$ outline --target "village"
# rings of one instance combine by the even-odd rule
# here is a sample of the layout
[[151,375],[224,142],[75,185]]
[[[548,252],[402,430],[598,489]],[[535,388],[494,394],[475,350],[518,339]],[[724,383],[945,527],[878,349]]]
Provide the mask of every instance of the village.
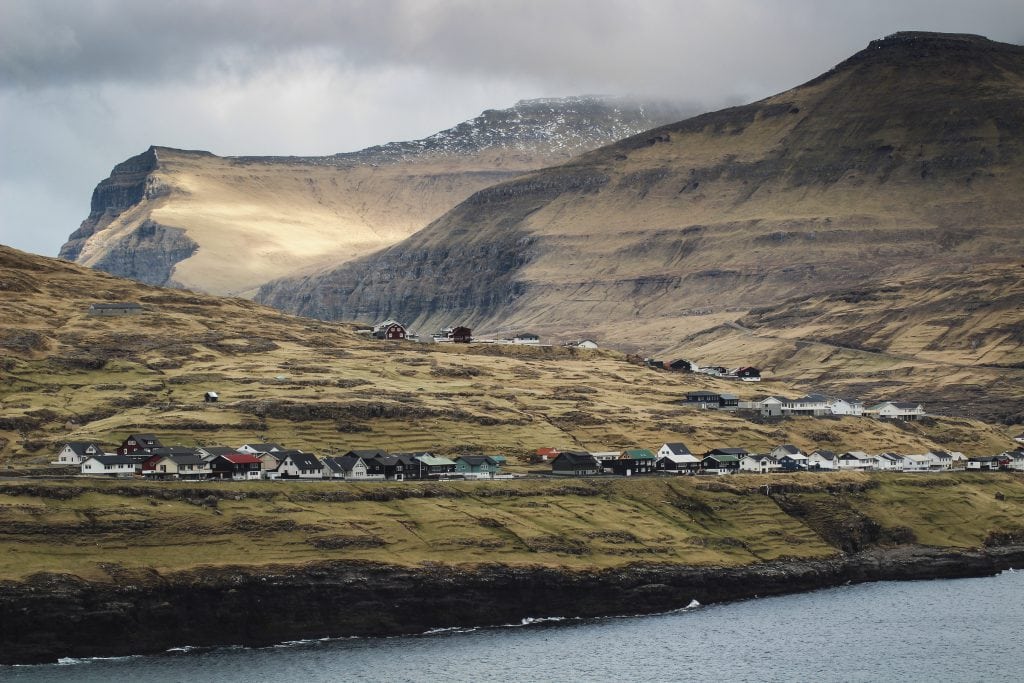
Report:
[[[547,447],[537,449],[530,458],[531,465],[549,467],[512,473],[503,470],[509,462],[505,455],[465,454],[450,458],[426,452],[392,453],[377,449],[351,450],[339,456],[322,456],[272,443],[248,443],[235,448],[216,446],[165,446],[155,434],[139,433],[128,435],[112,454],[97,442],[65,442],[52,465],[77,468],[79,475],[98,477],[139,477],[149,480],[326,480],[371,481],[503,479],[534,476],[584,477],[654,475],[713,475],[845,471],[936,472],[957,470],[1024,471],[1024,445],[996,455],[969,457],[960,452],[935,449],[920,454],[870,453],[854,450],[841,453],[820,449],[806,453],[792,444],[782,444],[767,453],[754,453],[740,447],[718,447],[696,456],[684,443],[664,443],[657,450],[638,448],[610,451],[563,450]],[[1024,444],[1024,433],[1016,438]]]

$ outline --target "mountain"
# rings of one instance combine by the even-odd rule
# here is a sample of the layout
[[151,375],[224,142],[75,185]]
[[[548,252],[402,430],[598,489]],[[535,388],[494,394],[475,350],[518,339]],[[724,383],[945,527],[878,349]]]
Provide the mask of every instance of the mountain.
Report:
[[[761,101],[673,123],[481,191],[405,241],[331,271],[264,285],[257,299],[283,309],[329,319],[377,320],[392,316],[424,331],[458,321],[484,332],[526,329],[560,337],[591,336],[649,353],[720,354],[721,359],[771,364],[784,378],[830,382],[843,365],[824,359],[834,352],[870,353],[874,387],[893,380],[907,366],[931,368],[913,381],[927,382],[955,363],[1003,378],[1024,364],[1020,254],[1024,176],[1024,48],[969,35],[908,32],[880,39],[814,80]],[[835,342],[817,349],[819,373],[792,372],[787,359],[807,344]],[[798,326],[784,314],[810,298]]]
[[616,98],[576,97],[522,101],[510,109],[486,111],[476,118],[421,140],[393,143],[326,157],[219,157],[208,152],[155,147],[116,166],[94,191],[89,215],[60,251],[61,258],[148,283],[181,287],[212,293],[247,296],[267,280],[316,268],[320,263],[335,265],[399,242],[478,190],[528,171],[562,162],[580,153],[680,117],[681,107],[663,103],[639,103]]

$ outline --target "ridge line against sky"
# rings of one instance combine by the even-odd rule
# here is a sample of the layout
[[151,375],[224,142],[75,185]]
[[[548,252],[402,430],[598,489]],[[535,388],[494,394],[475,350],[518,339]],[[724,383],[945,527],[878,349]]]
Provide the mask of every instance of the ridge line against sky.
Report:
[[288,4],[263,0],[181,0],[172,4],[123,0],[0,0],[0,243],[51,256],[88,213],[90,192],[115,164],[154,145],[210,150],[221,155],[326,155],[394,141],[421,138],[475,116],[485,109],[507,107],[522,99],[598,92],[687,102],[704,111],[753,100],[793,87],[823,72],[876,39],[901,29],[977,33],[1002,42],[1024,43],[1024,4],[1017,0],[861,2],[786,0],[524,0],[505,2],[458,0],[311,0]]

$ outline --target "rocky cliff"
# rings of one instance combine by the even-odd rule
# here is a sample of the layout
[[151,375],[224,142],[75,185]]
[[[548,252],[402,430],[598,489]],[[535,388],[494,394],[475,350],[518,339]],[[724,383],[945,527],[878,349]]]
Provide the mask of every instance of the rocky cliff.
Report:
[[162,576],[155,573],[127,573],[108,583],[92,583],[68,576],[40,573],[23,582],[0,582],[0,610],[4,627],[0,632],[0,665],[51,662],[61,657],[117,656],[161,652],[176,646],[264,646],[288,640],[328,637],[398,635],[445,627],[495,626],[543,616],[584,617],[662,612],[683,607],[695,599],[702,604],[803,591],[865,581],[953,578],[991,575],[1008,568],[1024,566],[1024,546],[1010,546],[987,551],[956,551],[909,546],[874,550],[825,560],[783,560],[736,568],[702,568],[665,564],[638,564],[619,569],[581,571],[497,565],[411,568],[359,562],[327,562],[304,567],[218,568]]
[[393,244],[418,230],[475,191],[534,169],[566,161],[577,154],[680,117],[681,107],[656,103],[641,104],[613,98],[578,97],[523,101],[506,110],[488,110],[476,118],[421,140],[375,146],[356,152],[319,157],[219,157],[209,153],[156,147],[117,166],[94,192],[90,214],[59,252],[62,258],[152,284],[169,284],[217,294],[248,295],[268,279],[315,269],[322,264],[334,265]]

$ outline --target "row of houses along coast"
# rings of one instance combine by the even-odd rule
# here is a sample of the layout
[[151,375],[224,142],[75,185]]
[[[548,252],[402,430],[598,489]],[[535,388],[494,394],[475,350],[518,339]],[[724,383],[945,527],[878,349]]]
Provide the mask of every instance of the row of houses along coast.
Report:
[[[322,456],[270,443],[253,443],[234,448],[214,446],[188,447],[163,445],[155,434],[130,434],[112,454],[96,442],[65,442],[53,464],[76,467],[83,476],[138,477],[155,480],[290,480],[363,480],[491,479],[518,476],[502,471],[508,460],[502,455],[466,454],[451,458],[426,452],[392,453],[382,450],[351,450],[340,456]],[[960,469],[1024,471],[1024,446],[990,456],[968,457],[957,451],[934,450],[916,454],[881,453],[873,454],[855,450],[841,453],[820,449],[807,453],[792,444],[783,444],[764,454],[736,447],[720,447],[696,456],[684,443],[666,443],[656,450],[641,448],[599,452],[539,448],[532,458],[533,463],[551,467],[531,473],[561,476],[628,476],[657,474],[718,475],[749,472],[753,473],[847,471],[939,472]]]

